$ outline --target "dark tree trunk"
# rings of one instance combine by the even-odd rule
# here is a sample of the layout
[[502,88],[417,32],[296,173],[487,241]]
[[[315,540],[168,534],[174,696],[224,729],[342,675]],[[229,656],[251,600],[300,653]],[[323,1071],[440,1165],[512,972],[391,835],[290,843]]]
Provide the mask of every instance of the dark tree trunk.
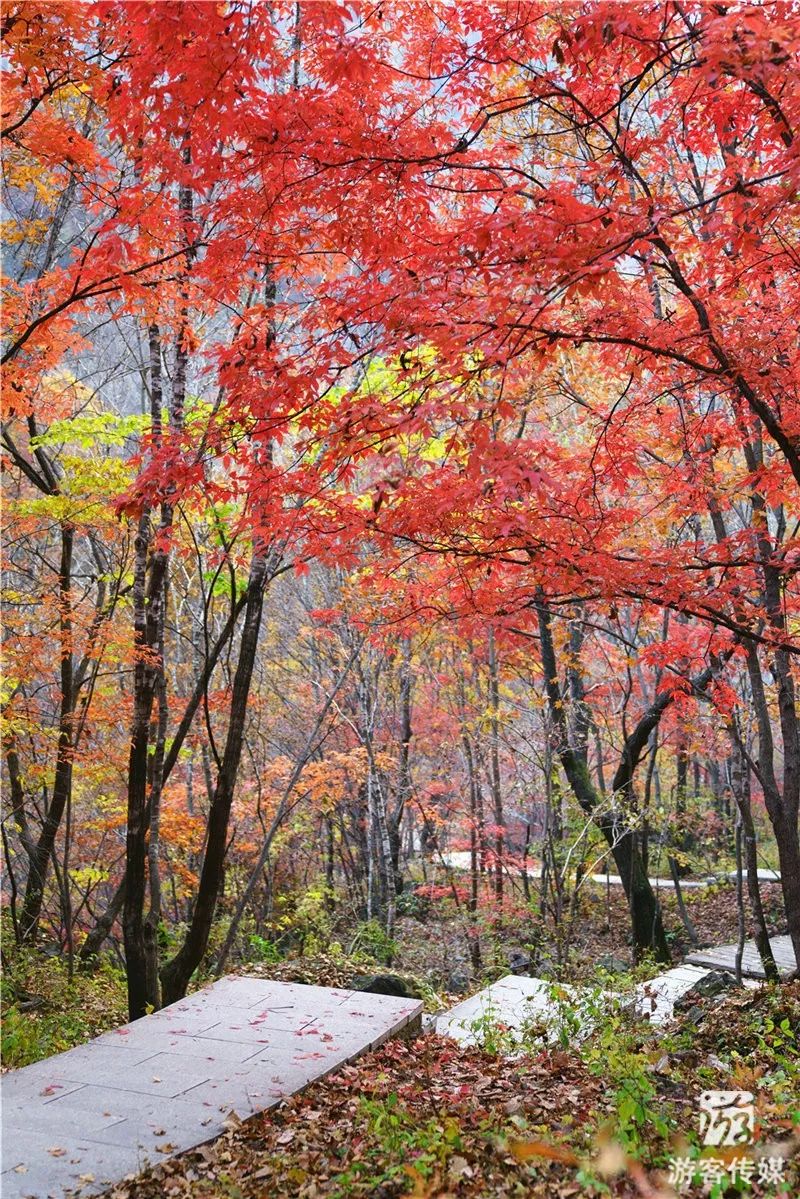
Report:
[[207,946],[218,896],[223,877],[228,825],[242,749],[246,714],[261,625],[268,560],[263,552],[254,551],[248,584],[246,609],[236,670],[234,678],[229,723],[223,756],[210,806],[206,848],[196,901],[183,945],[170,962],[166,963],[161,972],[162,999],[165,1004],[174,1002],[185,994],[192,975],[203,959]]
[[[755,488],[751,493],[753,527],[756,531],[763,585],[763,596],[769,624],[776,635],[777,643],[771,657],[770,668],[777,685],[779,721],[783,756],[782,787],[778,788],[774,763],[774,747],[757,650],[753,647],[748,654],[748,667],[758,720],[762,783],[767,809],[776,837],[787,923],[797,964],[800,970],[800,830],[797,825],[800,812],[800,737],[792,656],[786,647],[788,633],[783,598],[783,578],[774,558],[765,499]],[[763,451],[759,441],[744,445],[746,464],[754,474],[763,466]]]
[[747,872],[747,887],[750,904],[752,934],[760,955],[766,978],[772,981],[780,979],[772,949],[761,898],[758,874],[757,842],[751,807],[750,777],[744,754],[739,732],[735,725],[730,725],[732,746],[731,765],[731,791],[739,813],[740,845],[743,841],[744,865]]
[[[633,940],[636,954],[652,949],[660,961],[671,961],[659,903],[649,881],[634,830],[627,826],[623,815],[617,810],[604,810],[601,799],[591,779],[585,754],[571,747],[559,681],[548,608],[542,596],[537,604],[545,685],[554,728],[559,737],[558,754],[568,781],[581,808],[591,816],[607,841],[621,879],[630,910]],[[670,699],[663,695],[644,715],[626,741],[612,785],[614,795],[629,795],[634,770]]]
[[[143,926],[146,961],[147,1001],[149,1007],[157,1010],[160,1006],[159,963],[158,934],[162,909],[160,866],[160,821],[163,780],[163,768],[168,714],[165,677],[162,671],[158,684],[158,718],[155,750],[152,761],[148,815],[149,840],[147,849],[150,904]],[[161,652],[163,661],[163,642]]]
[[149,646],[146,580],[149,540],[149,515],[143,514],[140,518],[135,544],[134,587],[134,627],[137,658],[134,669],[134,711],[129,754],[126,847],[126,883],[123,908],[123,930],[126,964],[129,1018],[133,1020],[145,1015],[147,1006],[146,955],[143,926],[145,891],[147,772],[151,712],[156,673],[147,655]]
[[124,874],[122,879],[103,913],[97,920],[94,926],[90,931],[82,945],[78,955],[81,963],[89,966],[97,956],[105,940],[109,934],[124,905],[125,887],[126,880]]
[[800,970],[800,841],[798,834],[797,814],[787,813],[781,808],[773,824],[776,838],[781,876],[781,883],[789,935],[791,939],[798,970]]
[[[126,880],[123,919],[129,1016],[132,1021],[145,1015],[148,1003],[147,960],[144,927],[144,911],[146,884],[146,850],[150,728],[154,698],[163,670],[162,649],[166,584],[169,559],[166,538],[172,525],[172,508],[164,503],[161,510],[159,536],[151,551],[151,522],[149,509],[145,509],[140,516],[135,543],[133,598],[135,660],[134,673],[134,709],[129,752],[126,851]],[[155,446],[161,445],[162,374],[159,329],[150,325],[151,435]]]
[[470,802],[470,893],[468,903],[468,909],[470,916],[470,955],[473,968],[477,975],[482,966],[479,930],[477,920],[479,904],[480,853],[478,819],[478,793],[479,781],[470,739],[466,729],[462,727],[462,743],[468,771]]
[[682,890],[679,866],[674,856],[670,854],[667,858],[675,891],[676,900],[681,920],[688,934],[693,947],[697,947],[700,942],[694,925],[687,910]]

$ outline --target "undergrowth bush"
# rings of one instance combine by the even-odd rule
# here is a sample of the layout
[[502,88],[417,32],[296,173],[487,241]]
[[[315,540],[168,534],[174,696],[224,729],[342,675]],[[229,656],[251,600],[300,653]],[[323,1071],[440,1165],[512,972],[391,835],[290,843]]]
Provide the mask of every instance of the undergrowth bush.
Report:
[[76,972],[70,981],[66,961],[32,949],[10,949],[0,988],[2,1011],[2,1061],[6,1067],[21,1067],[71,1048],[127,1021],[126,987],[123,973],[106,959],[101,960],[92,973]]

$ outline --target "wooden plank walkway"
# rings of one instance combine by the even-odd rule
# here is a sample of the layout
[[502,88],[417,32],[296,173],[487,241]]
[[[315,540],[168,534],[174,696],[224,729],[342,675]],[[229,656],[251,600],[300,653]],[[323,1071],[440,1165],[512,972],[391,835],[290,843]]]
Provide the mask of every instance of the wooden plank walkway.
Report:
[[[686,961],[704,967],[734,972],[737,944],[731,944],[698,950],[687,956]],[[797,969],[797,963],[789,935],[771,938],[771,944],[777,965],[782,977],[786,978]],[[754,941],[746,941],[742,963],[742,973],[744,977],[764,979],[765,975],[757,949]]]
[[346,990],[278,983],[263,979],[230,976],[162,1010],[50,1059],[8,1073],[1,1078],[3,1147],[0,1183],[3,1199],[62,1199],[68,1189],[83,1187],[82,1194],[94,1193],[155,1161],[162,1160],[219,1136],[231,1111],[241,1118],[264,1110],[421,1020],[421,1002]]

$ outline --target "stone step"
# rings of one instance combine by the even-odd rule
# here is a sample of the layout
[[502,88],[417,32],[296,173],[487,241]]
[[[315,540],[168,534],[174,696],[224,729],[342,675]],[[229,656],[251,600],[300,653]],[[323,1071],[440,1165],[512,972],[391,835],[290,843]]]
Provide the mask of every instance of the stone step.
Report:
[[264,1110],[400,1032],[407,1034],[420,1028],[422,1005],[419,1001],[346,990],[280,983],[258,978],[231,975],[162,1010],[51,1058],[1,1077],[3,1156],[0,1183],[3,1199],[62,1199],[67,1190],[81,1186],[88,1196],[153,1163],[218,1137],[231,1111],[242,1118]]

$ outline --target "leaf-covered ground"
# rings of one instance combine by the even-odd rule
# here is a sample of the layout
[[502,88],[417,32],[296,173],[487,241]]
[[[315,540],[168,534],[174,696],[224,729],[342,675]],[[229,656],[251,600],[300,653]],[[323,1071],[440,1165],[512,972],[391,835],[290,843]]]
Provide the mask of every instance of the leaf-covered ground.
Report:
[[[668,1183],[670,1157],[699,1155],[696,1100],[703,1088],[748,1089],[755,1094],[757,1122],[750,1195],[796,1194],[800,1188],[800,1063],[796,1038],[800,1029],[800,983],[776,989],[734,992],[724,1003],[704,1001],[683,1024],[664,1031],[613,1021],[584,1046],[549,1049],[512,1060],[429,1035],[411,1044],[393,1042],[275,1109],[241,1124],[232,1118],[230,1131],[214,1142],[126,1182],[109,1193],[115,1199],[243,1199],[341,1197],[468,1199],[493,1196],[567,1197],[606,1194],[654,1199],[674,1193]],[[757,1182],[759,1157],[781,1159],[782,1187]],[[712,1154],[730,1160],[731,1150],[705,1151]],[[704,1192],[719,1197],[727,1192],[719,1186]]]
[[[106,962],[90,975],[76,969],[70,980],[64,959],[33,950],[17,948],[4,957],[0,999],[2,1015],[2,1069],[22,1067],[81,1044],[128,1020],[124,975]],[[4,951],[10,944],[10,938],[3,940]]]
[[[598,965],[612,958],[617,971],[633,970],[627,902],[620,888],[586,887],[559,958],[553,930],[531,915],[530,910],[509,904],[501,922],[489,913],[482,918],[481,937],[482,970],[476,973],[469,958],[468,926],[465,912],[457,910],[448,898],[438,901],[424,919],[405,916],[397,921],[391,970],[405,979],[431,1012],[454,1005],[464,993],[472,993],[509,970],[509,955],[520,948],[531,958],[530,974],[572,982],[596,982]],[[355,977],[387,967],[363,957],[328,952],[294,955],[277,962],[231,964],[231,968],[282,980],[320,985],[350,987]],[[686,902],[700,945],[719,945],[736,939],[736,905],[734,884],[723,884],[685,892]],[[674,961],[679,963],[693,947],[680,919],[674,894],[668,891],[660,896]],[[772,933],[782,933],[780,885],[761,884],[762,900]],[[637,979],[662,972],[663,967],[654,962],[636,968]],[[463,986],[454,990],[453,981],[459,975]]]

